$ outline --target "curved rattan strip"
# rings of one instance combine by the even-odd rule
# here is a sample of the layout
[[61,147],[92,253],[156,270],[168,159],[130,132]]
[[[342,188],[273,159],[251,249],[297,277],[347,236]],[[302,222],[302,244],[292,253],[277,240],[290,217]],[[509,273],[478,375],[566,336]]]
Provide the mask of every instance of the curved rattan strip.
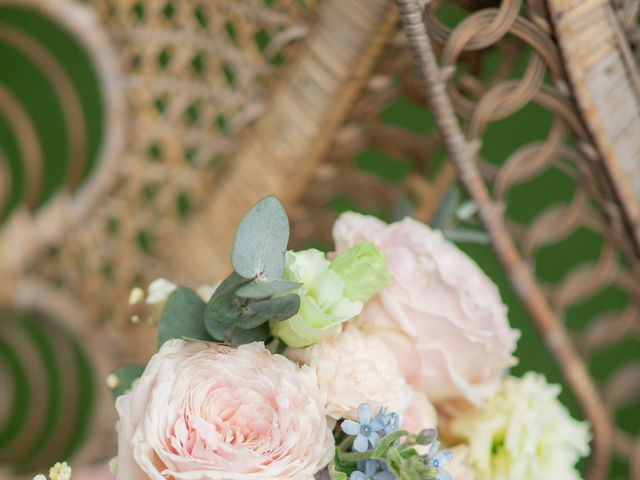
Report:
[[66,182],[72,190],[76,188],[82,179],[87,161],[87,134],[85,120],[80,101],[73,84],[67,73],[54,56],[39,42],[32,37],[11,26],[0,25],[0,41],[6,43],[26,56],[41,70],[54,90],[62,110],[66,127],[67,141],[69,148],[69,161],[66,176]]
[[12,440],[7,444],[6,448],[0,449],[0,462],[29,461],[28,456],[32,446],[40,434],[46,419],[47,412],[46,403],[48,384],[51,380],[45,367],[45,361],[31,337],[14,323],[4,321],[0,327],[0,341],[9,347],[21,365],[29,366],[29,413],[25,418],[25,422]]
[[216,189],[203,211],[191,220],[191,226],[181,233],[179,250],[171,243],[168,264],[164,267],[175,277],[188,283],[209,282],[226,274],[229,268],[228,255],[231,239],[228,234],[251,204],[265,194],[276,194],[288,205],[300,197],[315,166],[326,150],[336,129],[342,121],[396,22],[395,10],[384,0],[331,0],[321,5],[318,22],[310,33],[305,49],[280,84],[264,117],[238,140],[239,148],[229,161],[233,168]]
[[12,192],[12,180],[10,172],[8,166],[5,152],[0,148],[0,214],[1,216],[4,212]]
[[42,193],[43,175],[43,158],[39,139],[32,121],[20,102],[8,88],[0,84],[0,111],[7,119],[14,130],[15,137],[19,146],[22,161],[25,168],[25,198],[26,204],[33,209],[37,205]]
[[609,421],[598,393],[582,361],[576,352],[569,338],[516,248],[503,220],[502,212],[490,197],[476,165],[477,145],[467,142],[460,128],[454,109],[448,96],[444,81],[422,19],[422,10],[417,0],[397,0],[403,24],[426,95],[436,115],[438,126],[463,184],[478,205],[481,218],[491,237],[495,251],[509,276],[512,284],[544,337],[594,429],[594,447],[589,476],[591,480],[604,479],[608,468],[611,436]]
[[27,268],[26,262],[36,264],[45,247],[55,244],[72,232],[71,225],[76,225],[90,214],[96,203],[108,190],[113,184],[117,173],[117,167],[122,159],[121,150],[123,146],[127,124],[125,111],[126,107],[122,91],[120,77],[120,66],[105,34],[98,22],[95,12],[87,6],[68,0],[0,0],[0,6],[8,5],[25,8],[32,8],[51,18],[69,31],[88,52],[101,83],[105,115],[103,137],[97,156],[95,169],[90,179],[81,186],[72,198],[58,196],[28,221],[21,215],[17,225],[13,218],[0,234],[0,242],[3,251],[15,247],[16,235],[25,239],[24,247],[18,256],[6,265],[0,265],[0,277],[5,273],[3,269],[14,272]]

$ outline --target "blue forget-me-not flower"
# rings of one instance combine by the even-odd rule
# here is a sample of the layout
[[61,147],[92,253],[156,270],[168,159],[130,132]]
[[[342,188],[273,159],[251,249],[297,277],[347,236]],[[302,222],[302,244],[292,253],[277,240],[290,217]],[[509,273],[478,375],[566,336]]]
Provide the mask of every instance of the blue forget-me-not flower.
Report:
[[380,438],[380,434],[384,434],[385,425],[382,418],[378,417],[371,418],[371,410],[369,404],[361,404],[358,409],[358,421],[348,420],[344,420],[341,426],[343,432],[351,436],[356,436],[353,445],[353,450],[357,452],[366,452],[370,447],[374,449]]
[[427,464],[436,470],[436,480],[452,480],[452,477],[443,467],[452,461],[453,455],[449,450],[445,450],[439,451],[440,446],[440,442],[436,440],[432,444],[427,457]]
[[384,427],[381,436],[385,436],[390,434],[398,430],[400,426],[400,417],[397,413],[393,412],[388,413],[386,408],[380,408],[378,413],[374,419],[379,419],[383,423]]
[[364,462],[358,462],[358,466],[359,470],[351,473],[349,480],[396,480],[396,476],[391,472],[384,469],[384,463],[377,460],[370,459]]

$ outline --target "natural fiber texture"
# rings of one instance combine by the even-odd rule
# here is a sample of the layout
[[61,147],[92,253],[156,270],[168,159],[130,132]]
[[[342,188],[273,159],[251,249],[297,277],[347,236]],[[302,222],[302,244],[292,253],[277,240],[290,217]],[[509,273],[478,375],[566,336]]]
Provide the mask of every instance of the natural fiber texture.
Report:
[[[382,55],[340,129],[335,133],[331,147],[315,171],[299,201],[289,209],[292,228],[292,248],[304,248],[311,244],[321,245],[328,250],[333,249],[332,226],[336,219],[336,209],[332,207],[336,199],[341,199],[357,210],[377,213],[388,219],[397,219],[405,214],[426,222],[431,221],[443,197],[455,180],[455,173],[451,162],[437,163],[434,159],[445,152],[438,131],[431,129],[424,135],[386,119],[389,110],[400,103],[412,105],[417,109],[428,107],[412,72],[411,58],[403,33],[397,30],[384,48]],[[408,173],[399,180],[391,180],[372,171],[366,161],[359,165],[357,160],[363,152],[372,152],[384,156],[386,162],[392,162]]]
[[[34,210],[41,200],[44,168],[43,153],[31,119],[10,91],[0,86],[0,107],[16,134],[25,171],[25,198],[0,231],[0,299],[11,297],[10,288],[32,263],[36,262],[42,252],[62,241],[72,227],[83,221],[114,182],[123,142],[124,99],[119,88],[119,70],[116,58],[94,12],[90,9],[69,0],[0,0],[0,8],[17,7],[38,12],[58,23],[76,38],[89,55],[101,83],[105,113],[105,130],[102,145],[96,159],[97,167],[90,178],[82,184],[81,180],[87,169],[86,146],[86,127],[77,92],[64,68],[40,41],[8,25],[0,25],[0,43],[9,45],[37,65],[51,85],[61,106],[68,133],[69,153],[69,166],[64,185],[49,202],[38,210]],[[1,183],[11,186],[8,169],[0,167],[0,175],[5,176]],[[10,189],[0,189],[0,204],[8,198]],[[11,283],[4,278],[13,278]]]
[[202,212],[193,218],[170,247],[163,270],[184,283],[210,283],[226,276],[230,270],[228,253],[231,247],[232,232],[246,210],[261,197],[273,193],[287,205],[292,204],[305,189],[309,179],[368,75],[395,23],[395,17],[386,0],[328,0],[322,7],[318,21],[312,30],[298,61],[281,81],[270,103],[268,112],[237,140],[238,145],[229,174],[218,183]]
[[558,40],[579,106],[602,156],[631,228],[640,244],[640,166],[637,160],[640,154],[640,75],[622,26],[618,23],[609,0],[549,0],[548,5],[553,18]]
[[[79,27],[77,38],[98,62],[102,51],[118,51],[121,68],[109,64],[108,73],[101,78],[109,113],[105,156],[85,187],[77,191],[63,191],[35,215],[25,208],[15,211],[0,237],[0,304],[3,308],[38,312],[62,322],[83,340],[83,346],[92,353],[100,393],[98,417],[87,437],[91,439],[76,460],[78,464],[104,459],[113,452],[114,415],[108,391],[101,385],[109,369],[123,361],[144,360],[153,351],[153,326],[121,327],[129,322],[126,301],[131,286],[148,284],[160,259],[161,246],[175,229],[204,202],[217,183],[216,176],[223,166],[233,170],[233,160],[228,157],[238,133],[263,113],[273,74],[289,65],[296,46],[316,19],[316,2],[292,0],[235,2],[98,0],[70,9],[66,0],[11,0],[12,4],[34,9],[62,25]],[[38,195],[38,162],[28,169],[30,188]],[[115,90],[126,96],[127,112],[119,110],[120,103],[109,94]],[[118,133],[126,133],[125,148],[109,140]],[[41,395],[41,403],[60,400]],[[102,35],[106,30],[111,34],[111,46]],[[93,36],[105,41],[97,47]],[[96,23],[98,13],[105,31]],[[37,160],[37,156],[27,155],[27,161]],[[113,146],[121,147],[114,157]],[[35,148],[39,144],[25,142]]]
[[[295,1],[279,2],[270,9],[262,2],[174,2],[156,1],[136,2],[115,0],[95,2],[106,26],[111,33],[125,71],[123,87],[129,101],[128,144],[123,156],[117,189],[94,211],[91,219],[58,254],[39,264],[35,271],[87,300],[86,305],[93,304],[93,311],[86,312],[93,318],[123,318],[123,310],[115,311],[113,298],[124,298],[131,286],[146,282],[158,261],[161,245],[172,231],[198,207],[215,185],[214,177],[231,149],[236,134],[262,113],[266,96],[266,80],[286,61],[284,47],[305,34],[307,21],[313,17],[312,5]],[[83,267],[68,269],[66,265],[77,265],[82,257]],[[100,294],[107,289],[112,293],[106,296]]]
[[[541,332],[592,425],[595,437],[589,479],[607,478],[612,436],[614,412],[640,394],[637,388],[628,387],[621,393],[622,378],[637,376],[637,368],[626,366],[616,371],[603,391],[598,393],[562,321],[568,311],[611,285],[627,293],[627,305],[610,318],[594,320],[576,342],[585,355],[610,346],[638,329],[638,279],[640,267],[636,238],[629,232],[625,214],[632,205],[618,201],[610,182],[615,173],[594,146],[577,107],[569,96],[569,85],[560,53],[551,36],[553,30],[545,3],[529,0],[523,12],[520,1],[503,1],[499,8],[482,8],[482,2],[464,2],[473,11],[451,31],[434,14],[442,2],[431,2],[426,10],[423,23],[422,9],[417,1],[398,0],[404,26],[426,94],[436,114],[440,131],[467,190],[477,203],[494,248],[521,299]],[[485,162],[480,156],[483,133],[492,122],[507,118],[529,102],[534,102],[555,114],[547,139],[518,147],[504,162]],[[542,211],[528,224],[516,224],[505,212],[508,193],[519,185],[551,170],[561,173],[575,183],[574,199],[566,205],[554,205]],[[580,229],[587,229],[600,237],[604,243],[599,257],[592,264],[575,265],[559,284],[547,287],[538,279],[534,262],[541,249],[564,241]],[[508,64],[485,86],[474,73],[474,65],[481,65],[482,55],[492,48],[521,51],[522,46],[531,46],[532,52],[521,80],[510,79]],[[624,437],[629,445],[635,444],[628,435],[617,429],[615,438]],[[467,71],[454,77],[453,73],[459,65],[465,65]],[[632,448],[617,448],[617,453],[625,458]],[[638,475],[637,461],[630,455],[633,474]],[[600,79],[606,92],[607,76]],[[545,74],[551,77],[552,83],[543,82]]]

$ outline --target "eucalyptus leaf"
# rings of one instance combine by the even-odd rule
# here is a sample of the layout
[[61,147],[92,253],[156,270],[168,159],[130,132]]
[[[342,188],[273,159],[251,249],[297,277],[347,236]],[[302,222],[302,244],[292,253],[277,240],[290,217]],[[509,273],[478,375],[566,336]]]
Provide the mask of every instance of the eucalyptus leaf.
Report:
[[256,203],[245,215],[241,221],[235,233],[231,259],[234,270],[243,277],[250,279],[257,277],[262,277],[270,279],[280,279],[284,271],[285,263],[284,255],[287,247],[289,236],[289,222],[284,208],[275,196],[268,196]]
[[240,328],[247,329],[253,328],[271,320],[285,320],[295,315],[298,311],[300,307],[300,297],[296,294],[292,294],[281,297],[278,297],[270,299],[250,302],[242,309],[242,314],[236,323]]
[[118,367],[107,377],[108,385],[112,394],[114,399],[128,392],[131,388],[133,382],[141,376],[144,371],[145,367],[144,365],[132,364],[127,364]]
[[291,291],[297,288],[301,285],[300,283],[281,280],[264,280],[256,279],[242,286],[235,292],[238,297],[261,300],[269,298],[274,295]]
[[459,192],[457,188],[451,187],[442,198],[438,206],[437,210],[431,223],[433,227],[441,230],[450,225],[455,219],[457,207],[459,203]]
[[268,324],[264,323],[256,328],[246,329],[239,328],[238,326],[230,324],[223,324],[219,322],[212,321],[212,322],[207,323],[207,329],[211,336],[215,338],[218,342],[237,344],[244,344],[259,341],[264,341],[268,338],[270,333]]
[[157,345],[159,349],[168,339],[185,337],[208,341],[212,340],[204,326],[204,315],[206,304],[193,290],[183,287],[178,287],[168,298],[164,307],[159,321],[157,333]]
[[242,277],[238,273],[233,272],[221,283],[212,296],[204,313],[204,322],[208,331],[213,335],[212,330],[215,326],[209,328],[209,323],[216,322],[231,325],[239,318],[243,301],[235,295],[236,290],[251,281]]
[[443,231],[443,235],[449,240],[453,242],[461,243],[490,244],[490,237],[485,231],[476,230],[460,227],[454,228],[445,228]]
[[245,329],[237,328],[230,340],[231,343],[238,344],[244,344],[256,342],[261,341],[265,341],[269,337],[270,333],[269,327],[267,323],[265,323],[255,328],[249,329]]
[[236,328],[232,323],[225,323],[219,322],[212,317],[206,317],[205,323],[205,327],[210,336],[215,340],[219,342],[226,342],[230,336],[232,331]]

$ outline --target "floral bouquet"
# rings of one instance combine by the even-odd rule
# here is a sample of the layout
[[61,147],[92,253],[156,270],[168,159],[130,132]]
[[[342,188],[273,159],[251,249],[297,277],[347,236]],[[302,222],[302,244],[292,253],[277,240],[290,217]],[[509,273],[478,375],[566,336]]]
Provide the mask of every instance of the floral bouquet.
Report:
[[466,255],[432,229],[409,218],[392,225],[357,213],[343,213],[334,226],[335,252],[327,255],[317,250],[287,251],[289,223],[282,205],[273,196],[262,199],[244,216],[236,232],[231,257],[234,271],[217,286],[196,291],[158,279],[145,291],[133,290],[131,303],[147,301],[157,321],[158,350],[145,367],[127,365],[116,370],[107,381],[117,397],[118,427],[118,454],[112,466],[119,480],[253,480],[280,479],[387,480],[452,479],[568,480],[580,478],[574,465],[588,452],[589,432],[585,424],[572,419],[557,398],[560,389],[533,372],[517,379],[506,372],[513,364],[518,332],[510,328],[497,288]]

